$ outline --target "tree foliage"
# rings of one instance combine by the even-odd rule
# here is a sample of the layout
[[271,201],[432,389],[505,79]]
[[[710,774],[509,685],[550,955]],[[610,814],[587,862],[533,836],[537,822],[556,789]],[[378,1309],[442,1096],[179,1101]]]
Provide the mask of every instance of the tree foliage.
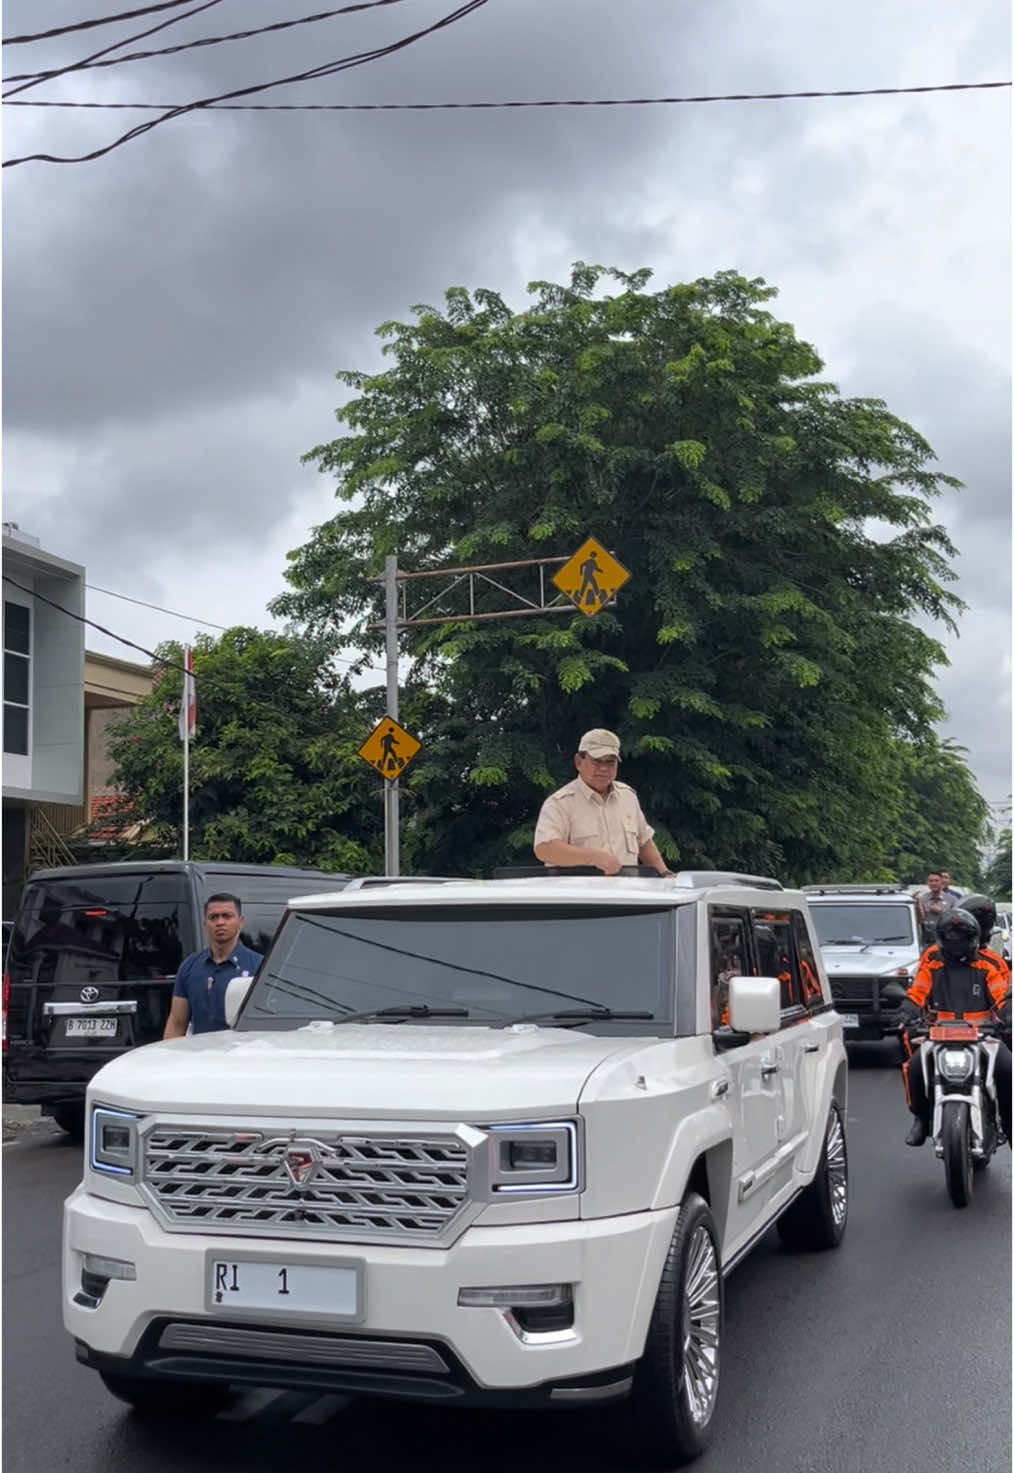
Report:
[[1008,823],[999,833],[994,853],[983,875],[983,890],[998,900],[1010,900],[1012,893],[1012,834],[1009,819]]
[[[800,879],[871,872],[896,856],[901,743],[927,743],[941,711],[931,680],[944,651],[916,622],[920,616],[950,622],[961,605],[947,588],[953,547],[931,517],[930,498],[953,479],[934,472],[929,444],[878,400],[840,397],[815,351],[766,308],[774,290],[731,272],[649,293],[649,276],[577,264],[568,285],[534,282],[530,308],[516,313],[494,291],[451,288],[442,310],[419,305],[410,320],[381,326],[388,362],[383,372],[338,374],[353,395],[337,412],[344,432],[305,457],[334,479],[341,509],[289,558],[288,588],[273,607],[337,648],[378,649],[364,625],[383,613],[372,584],[391,552],[406,570],[568,555],[591,533],[633,573],[614,611],[409,630],[402,647],[413,659],[407,712],[427,746],[407,782],[416,804],[405,835],[408,862],[431,871],[480,870],[525,854],[542,797],[572,775],[571,755],[582,729],[601,724],[621,732],[625,778],[637,787],[664,854],[680,866],[743,866]],[[483,610],[505,608],[504,596],[489,587]],[[438,599],[429,613],[460,611],[461,605]]]
[[[198,696],[198,726],[190,745],[191,858],[258,863],[290,863],[336,870],[375,871],[382,856],[382,806],[378,784],[356,753],[370,725],[383,714],[371,697],[358,694],[337,674],[319,643],[300,637],[236,627],[216,639],[200,635],[193,654]],[[121,797],[120,822],[141,823],[151,844],[179,853],[182,816],[182,747],[177,728],[183,679],[174,668],[165,672],[154,689],[114,725],[109,744]],[[176,644],[162,644],[157,654],[179,666],[183,654]]]
[[918,744],[898,743],[896,751],[898,766],[898,789],[902,804],[893,825],[895,845],[887,860],[890,877],[906,883],[922,883],[931,870],[948,869],[956,885],[967,890],[974,887],[979,881],[981,847],[987,833],[989,809],[977,788],[960,746],[931,740]]

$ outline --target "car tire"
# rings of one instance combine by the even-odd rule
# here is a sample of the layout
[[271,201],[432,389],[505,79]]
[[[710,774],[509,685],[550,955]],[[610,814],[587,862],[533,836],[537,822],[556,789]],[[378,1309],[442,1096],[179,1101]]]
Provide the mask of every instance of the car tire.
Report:
[[57,1125],[63,1130],[74,1143],[80,1144],[84,1140],[85,1118],[85,1107],[83,1103],[58,1106],[52,1110],[52,1117]]
[[641,1464],[672,1469],[700,1455],[711,1441],[719,1382],[724,1300],[719,1238],[709,1206],[699,1195],[690,1193],[682,1203],[661,1278],[644,1351],[636,1369],[628,1413],[631,1450]]
[[231,1396],[231,1388],[226,1384],[216,1383],[163,1381],[100,1371],[101,1380],[113,1396],[131,1406],[139,1415],[149,1418],[168,1418],[183,1415],[195,1417],[211,1417],[221,1410]]
[[837,1102],[832,1102],[827,1121],[820,1161],[813,1180],[778,1220],[777,1229],[783,1245],[793,1251],[820,1251],[839,1247],[843,1239],[848,1218],[848,1154],[843,1121]]

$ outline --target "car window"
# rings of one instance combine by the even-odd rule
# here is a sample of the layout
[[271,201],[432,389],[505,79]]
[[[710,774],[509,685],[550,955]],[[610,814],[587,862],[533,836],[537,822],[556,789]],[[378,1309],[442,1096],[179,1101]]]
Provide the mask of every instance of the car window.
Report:
[[174,975],[193,936],[194,916],[186,876],[181,872],[135,872],[128,875],[75,875],[61,880],[33,881],[25,891],[11,942],[9,960],[11,980],[55,985],[156,979]]
[[760,976],[777,977],[781,986],[781,1009],[785,1011],[801,1005],[803,995],[793,940],[791,912],[756,907],[751,913],[753,933]]
[[336,874],[333,879],[316,874],[272,874],[269,868],[260,873],[235,873],[211,871],[204,875],[204,896],[224,891],[237,895],[242,903],[244,924],[240,939],[245,944],[262,955],[266,953],[284,914],[289,900],[299,895],[326,890],[341,890],[347,882],[347,876]]
[[738,975],[752,975],[750,958],[747,921],[745,915],[712,913],[710,925],[710,971],[712,1026],[716,1028],[728,1024],[728,985],[731,978]]
[[800,912],[792,912],[792,926],[796,947],[802,1003],[809,1007],[821,1006],[824,1001],[817,963],[804,917]]

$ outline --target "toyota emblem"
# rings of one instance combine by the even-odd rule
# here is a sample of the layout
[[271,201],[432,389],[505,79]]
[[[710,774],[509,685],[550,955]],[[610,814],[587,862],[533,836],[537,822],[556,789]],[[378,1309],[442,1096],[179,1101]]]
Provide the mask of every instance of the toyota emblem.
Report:
[[94,986],[84,986],[80,992],[80,1001],[85,1004],[92,1004],[99,1000],[100,993],[99,988]]

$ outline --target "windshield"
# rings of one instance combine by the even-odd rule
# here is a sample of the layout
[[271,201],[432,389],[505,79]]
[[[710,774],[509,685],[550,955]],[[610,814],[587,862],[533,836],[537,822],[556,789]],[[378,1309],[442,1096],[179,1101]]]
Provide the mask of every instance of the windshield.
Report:
[[17,919],[7,962],[12,982],[33,981],[40,984],[71,985],[165,978],[175,973],[184,954],[184,941],[191,940],[192,912],[185,874],[176,872],[135,872],[128,875],[80,875],[63,880],[35,881],[26,888]]
[[587,1007],[645,1011],[654,1015],[647,1021],[596,1020],[588,1030],[646,1035],[672,1035],[675,920],[672,907],[656,910],[604,907],[499,906],[291,913],[261,971],[239,1021],[239,1029],[294,1028],[314,1019],[337,1021],[345,1014],[410,1004],[467,1010],[467,1018],[439,1020],[457,1026],[498,1024],[527,1015]]
[[916,945],[912,906],[903,904],[894,905],[832,904],[819,903],[810,905],[820,945],[883,944]]

